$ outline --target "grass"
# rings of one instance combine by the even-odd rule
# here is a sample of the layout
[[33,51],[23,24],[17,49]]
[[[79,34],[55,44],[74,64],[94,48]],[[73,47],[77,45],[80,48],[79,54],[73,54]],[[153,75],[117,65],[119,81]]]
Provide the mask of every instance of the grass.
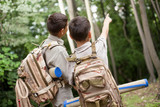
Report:
[[158,83],[150,83],[148,87],[141,89],[126,93],[122,94],[121,93],[122,99],[122,100],[124,107],[160,107],[160,100],[156,100],[156,95],[158,92]]

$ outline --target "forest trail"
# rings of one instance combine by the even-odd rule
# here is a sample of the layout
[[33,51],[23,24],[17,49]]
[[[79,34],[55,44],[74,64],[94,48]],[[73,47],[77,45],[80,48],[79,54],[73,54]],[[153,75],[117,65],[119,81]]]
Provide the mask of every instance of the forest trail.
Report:
[[120,96],[122,96],[122,100],[124,105],[124,107],[160,107],[160,100],[156,100],[155,97],[156,99],[156,95],[158,91],[158,82],[154,83],[149,83],[149,86],[145,88],[137,90],[131,92],[125,93]]

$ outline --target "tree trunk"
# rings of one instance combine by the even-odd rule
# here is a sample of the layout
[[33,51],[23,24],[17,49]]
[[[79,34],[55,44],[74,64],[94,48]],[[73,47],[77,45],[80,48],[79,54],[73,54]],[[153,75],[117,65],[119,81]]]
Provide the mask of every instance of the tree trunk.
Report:
[[95,34],[95,39],[97,39],[100,35],[100,30],[96,22],[94,24],[93,22]]
[[160,14],[157,8],[156,7],[156,6],[153,0],[151,0],[152,5],[160,21]]
[[156,0],[156,4],[159,15],[160,15],[160,7],[158,3],[158,0]]
[[112,50],[110,39],[109,34],[108,35],[107,39],[108,43],[108,46],[111,59],[113,71],[114,77],[117,84],[118,84],[117,71],[114,57]]
[[[67,37],[70,47],[72,54],[74,51],[75,47],[73,41],[69,36],[69,31],[67,31]],[[61,13],[66,14],[65,11],[63,3],[63,0],[58,0],[59,4],[59,7],[61,11]]]
[[74,0],[72,0],[73,7],[74,11],[74,15],[75,17],[78,16],[77,9],[76,1]]
[[[157,19],[154,12],[154,9],[151,5],[152,9],[151,7],[152,15],[153,19],[154,19],[157,31],[158,34],[160,34],[160,30],[159,25],[160,21],[158,20]],[[160,41],[160,36],[159,39]]]
[[[139,0],[140,9],[141,13],[142,22],[144,30],[146,42],[147,42],[147,46],[149,50],[149,54],[150,54],[152,60],[158,74],[159,81],[160,79],[160,74],[159,76],[160,72],[160,61],[155,50],[155,48],[153,44],[153,42],[151,36],[150,29],[149,28],[148,21],[147,17],[146,10],[144,2],[144,0]],[[160,90],[158,93],[158,98],[160,98]],[[159,82],[159,87],[160,85],[160,80]]]
[[92,18],[91,9],[90,8],[90,4],[89,0],[84,0],[85,2],[86,9],[88,18],[90,22],[91,26],[91,30],[92,40],[93,43],[95,40],[95,36],[93,23],[92,20],[93,22]]
[[139,2],[141,14],[143,27],[144,28],[145,38],[147,42],[147,44],[149,51],[151,57],[157,71],[158,72],[160,72],[160,61],[158,56],[157,55],[157,54],[155,50],[155,46],[154,48],[153,42],[151,36],[150,29],[149,28],[147,16],[145,7],[144,0],[139,0]]
[[[111,59],[112,66],[113,72],[114,77],[117,84],[118,84],[117,72],[116,65],[114,57],[112,50],[110,39],[109,34],[108,35],[108,39],[107,37],[109,51]],[[104,19],[105,17],[104,10],[103,1],[101,0],[101,6],[103,14]]]
[[[68,7],[68,11],[70,19],[71,21],[76,15],[76,9],[75,11],[76,7],[75,2],[74,0],[66,0],[67,2]],[[74,4],[73,5],[73,3],[74,3]]]
[[150,58],[148,49],[146,43],[143,31],[140,23],[136,9],[134,2],[134,0],[129,0],[131,1],[131,5],[132,5],[135,18],[138,29],[140,36],[142,42],[143,48],[144,57],[148,71],[149,71],[150,77],[152,81],[152,82],[156,80],[154,73],[153,65],[151,61],[151,58]]

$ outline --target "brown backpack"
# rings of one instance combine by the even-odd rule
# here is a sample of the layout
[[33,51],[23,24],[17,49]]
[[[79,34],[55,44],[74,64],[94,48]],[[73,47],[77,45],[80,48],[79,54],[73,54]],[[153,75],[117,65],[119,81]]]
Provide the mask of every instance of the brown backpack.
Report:
[[56,46],[60,46],[59,45],[56,41],[54,41],[42,47],[35,48],[32,52],[30,52],[27,56],[22,62],[19,68],[18,69],[18,73],[19,79],[17,80],[15,89],[16,93],[16,97],[17,107],[31,107],[30,100],[31,99],[37,103],[39,104],[48,100],[52,100],[55,98],[56,94],[58,91],[59,87],[63,87],[64,85],[64,81],[60,78],[55,81],[52,78],[49,74],[45,61],[43,55],[43,50],[50,49]]
[[80,58],[76,58],[75,54],[72,54],[68,59],[68,61],[76,62],[77,65],[75,66],[74,71],[74,79],[76,87],[80,97],[80,101],[81,107],[122,107],[121,99],[120,95],[119,90],[111,73],[109,69],[106,68],[102,60],[98,58],[97,58],[96,54],[95,43],[96,42],[92,43],[92,55]]

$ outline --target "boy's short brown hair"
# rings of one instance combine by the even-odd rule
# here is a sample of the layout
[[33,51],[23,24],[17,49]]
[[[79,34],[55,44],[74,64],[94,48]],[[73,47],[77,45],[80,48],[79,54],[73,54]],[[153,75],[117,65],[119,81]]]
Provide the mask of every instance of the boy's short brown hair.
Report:
[[85,41],[87,37],[90,30],[90,24],[87,18],[79,16],[75,17],[74,20],[73,18],[69,24],[69,29],[71,37],[76,41]]
[[47,28],[50,33],[51,34],[55,36],[57,36],[57,34],[59,31],[67,26],[67,23],[68,19],[66,15],[59,13],[55,13],[51,15],[50,15],[47,21]]

